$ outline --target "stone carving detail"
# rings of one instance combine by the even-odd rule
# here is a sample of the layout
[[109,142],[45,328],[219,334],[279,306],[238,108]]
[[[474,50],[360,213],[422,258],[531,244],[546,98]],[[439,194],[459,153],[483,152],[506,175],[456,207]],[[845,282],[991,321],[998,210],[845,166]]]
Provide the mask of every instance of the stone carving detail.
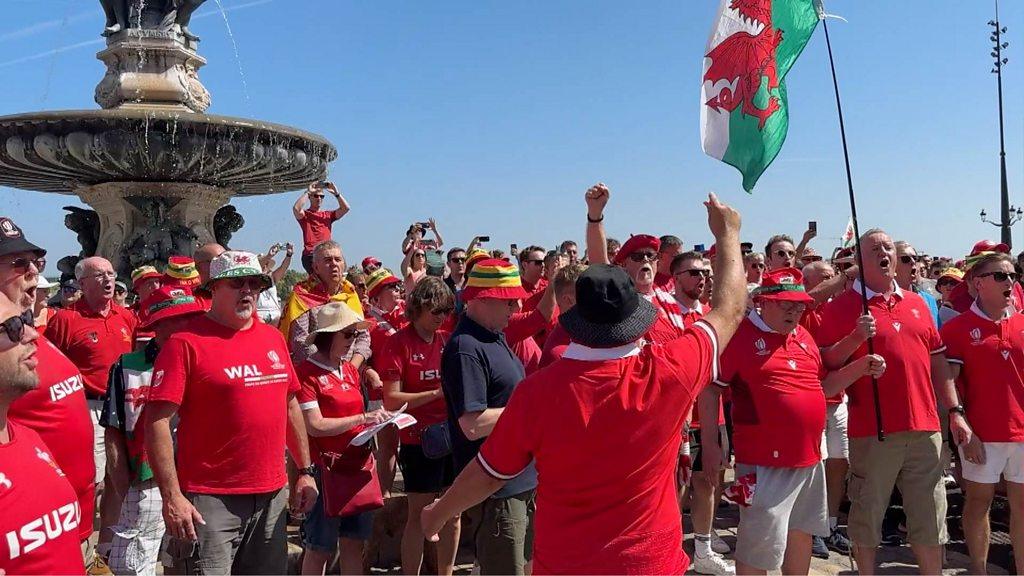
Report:
[[134,232],[126,241],[124,256],[127,260],[128,270],[144,265],[163,264],[170,255],[190,255],[194,249],[197,236],[191,229],[180,223],[172,221],[169,216],[174,207],[180,202],[181,198],[149,197],[128,197],[124,200],[137,210],[138,214],[134,223]]
[[82,259],[96,255],[100,233],[100,221],[97,212],[93,210],[84,209],[73,206],[65,206],[63,209],[69,212],[65,217],[65,227],[77,234],[77,239],[82,249],[79,254]]
[[228,249],[232,235],[244,226],[244,219],[234,206],[230,205],[226,205],[219,209],[214,216],[213,224],[215,239],[217,243]]
[[106,16],[106,21],[103,36],[109,37],[120,32],[133,28],[145,28],[178,33],[190,41],[196,42],[200,39],[190,32],[188,28],[192,15],[206,0],[99,0]]

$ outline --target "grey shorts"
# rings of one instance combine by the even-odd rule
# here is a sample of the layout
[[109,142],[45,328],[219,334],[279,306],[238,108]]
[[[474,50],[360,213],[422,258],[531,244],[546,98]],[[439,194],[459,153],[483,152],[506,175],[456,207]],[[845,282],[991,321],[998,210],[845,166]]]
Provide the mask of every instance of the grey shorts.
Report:
[[820,536],[829,536],[824,464],[820,462],[812,466],[804,468],[781,468],[737,464],[736,475],[740,477],[756,472],[756,485],[751,506],[740,509],[740,516],[735,557],[738,561],[762,570],[777,570],[782,566],[789,531],[797,531]]
[[504,498],[493,498],[486,500],[481,504],[483,513],[476,537],[477,556],[481,575],[524,575],[526,563],[532,560],[534,515],[535,511],[534,490]]

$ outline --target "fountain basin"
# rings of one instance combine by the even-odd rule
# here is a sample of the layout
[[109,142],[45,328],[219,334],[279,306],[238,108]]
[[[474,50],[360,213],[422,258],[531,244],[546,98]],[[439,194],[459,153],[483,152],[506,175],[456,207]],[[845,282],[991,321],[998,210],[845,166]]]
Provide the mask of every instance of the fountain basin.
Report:
[[324,137],[288,126],[248,119],[171,110],[121,109],[54,111],[22,114],[0,117],[0,185],[29,190],[75,195],[84,188],[106,183],[123,182],[143,183],[171,182],[196,184],[229,191],[233,195],[251,196],[296,190],[325,177],[328,164],[337,158],[337,150]]

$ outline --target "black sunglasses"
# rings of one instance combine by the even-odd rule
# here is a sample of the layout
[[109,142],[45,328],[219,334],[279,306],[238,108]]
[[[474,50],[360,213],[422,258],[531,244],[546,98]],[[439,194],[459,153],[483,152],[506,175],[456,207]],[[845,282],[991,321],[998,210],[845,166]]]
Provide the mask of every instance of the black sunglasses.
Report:
[[690,269],[677,272],[676,275],[688,274],[692,277],[705,277],[710,275],[710,271],[705,269]]
[[543,265],[544,261],[543,259],[533,259],[529,260],[525,260],[522,262],[526,263],[539,265]]
[[795,256],[795,251],[791,251],[780,250],[776,251],[776,255],[781,258],[791,258]]
[[915,263],[919,261],[919,257],[915,255],[904,255],[900,257],[900,261],[904,264],[910,264]]
[[634,252],[629,255],[630,260],[637,262],[652,262],[657,260],[658,256],[656,252],[650,252],[645,251],[641,252]]
[[37,271],[41,273],[44,269],[46,264],[46,259],[43,257],[33,258],[21,257],[8,262],[2,262],[0,265],[7,266],[22,274],[26,273],[28,270],[30,265],[34,265]]
[[449,260],[449,261],[453,263],[459,263],[457,264],[465,263],[466,261],[466,257],[454,257]]
[[21,314],[7,319],[0,324],[0,328],[12,342],[17,343],[21,342],[24,335],[24,330],[25,326],[34,326],[34,316],[32,310],[27,310]]
[[321,199],[325,198],[323,194],[314,194],[309,196],[312,198]]
[[1000,271],[996,271],[977,275],[978,278],[991,277],[998,282],[1004,282],[1009,279],[1010,280],[1015,281],[1021,276],[1015,272],[1009,273]]

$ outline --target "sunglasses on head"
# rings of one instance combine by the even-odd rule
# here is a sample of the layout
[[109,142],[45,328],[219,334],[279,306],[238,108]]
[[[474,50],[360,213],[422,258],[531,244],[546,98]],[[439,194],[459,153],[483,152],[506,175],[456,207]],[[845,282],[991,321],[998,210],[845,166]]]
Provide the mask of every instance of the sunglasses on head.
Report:
[[23,274],[27,272],[30,265],[34,265],[38,273],[44,270],[46,263],[46,259],[42,257],[35,258],[21,257],[8,262],[0,263],[0,265],[9,267],[19,273]]
[[657,260],[658,254],[654,252],[650,251],[642,251],[638,252],[634,252],[629,255],[629,259],[635,262],[652,262]]
[[996,271],[976,275],[979,278],[991,277],[997,282],[1004,282],[1008,280],[1016,281],[1020,276],[1018,273],[1014,272],[1009,273],[1000,271]]
[[915,263],[919,261],[919,257],[916,255],[903,255],[899,257],[902,264],[910,264]]
[[21,342],[24,335],[24,330],[25,326],[34,326],[34,316],[31,310],[27,310],[17,316],[12,317],[0,323],[0,331],[4,332],[11,341],[15,343]]

